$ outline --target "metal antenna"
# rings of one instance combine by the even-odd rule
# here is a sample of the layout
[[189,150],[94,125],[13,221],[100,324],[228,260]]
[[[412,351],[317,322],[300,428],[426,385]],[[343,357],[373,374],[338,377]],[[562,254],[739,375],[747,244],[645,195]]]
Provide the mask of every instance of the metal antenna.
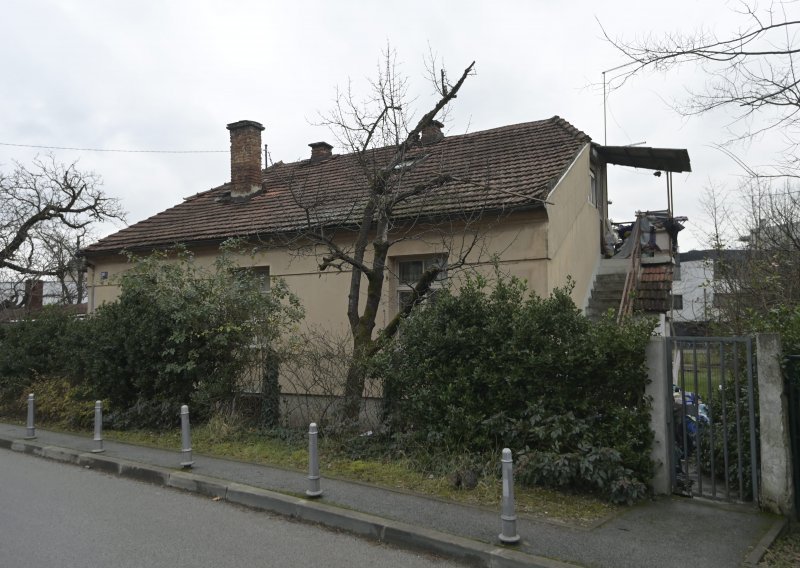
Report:
[[[603,91],[603,114],[604,136],[604,145],[607,145],[607,96],[608,98],[607,88],[606,73],[618,70],[622,68],[627,67],[631,65],[631,63],[627,63],[611,68],[607,69],[601,72],[602,73]],[[613,79],[617,77],[612,77]]]

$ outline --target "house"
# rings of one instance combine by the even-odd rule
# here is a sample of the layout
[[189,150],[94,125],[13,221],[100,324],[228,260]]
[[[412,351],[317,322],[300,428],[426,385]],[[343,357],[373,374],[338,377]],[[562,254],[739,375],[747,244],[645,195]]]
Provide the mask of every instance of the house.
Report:
[[[719,304],[729,292],[730,283],[720,281],[721,273],[735,272],[737,264],[745,261],[747,251],[742,249],[706,250],[693,250],[679,254],[672,286],[672,316],[676,335],[682,336],[709,335],[708,325],[718,314]],[[722,263],[733,270],[720,270]]]
[[[614,252],[609,237],[607,170],[609,163],[667,173],[669,205],[663,221],[672,222],[671,172],[691,171],[686,149],[601,146],[561,117],[446,137],[435,119],[424,129],[418,143],[394,169],[399,187],[413,188],[422,181],[446,174],[439,187],[406,200],[392,211],[393,230],[405,237],[390,248],[377,327],[386,326],[407,299],[415,278],[431,263],[451,263],[455,251],[470,251],[464,258],[472,268],[489,273],[493,270],[493,255],[501,271],[526,279],[531,289],[544,296],[571,278],[575,284],[572,295],[578,307],[587,308],[597,274],[608,273],[632,274],[636,286],[642,271],[638,264],[633,272],[629,258],[642,254],[638,246],[623,259],[603,259]],[[89,264],[87,279],[90,311],[118,296],[115,277],[127,268],[123,251],[143,254],[180,243],[193,251],[198,262],[212,262],[222,241],[237,236],[259,245],[257,254],[237,259],[273,278],[283,278],[306,308],[306,325],[339,332],[347,330],[346,306],[350,279],[349,270],[319,272],[323,251],[310,245],[303,237],[311,226],[344,249],[353,242],[353,227],[357,227],[366,195],[355,154],[336,155],[325,141],[312,143],[310,157],[291,163],[279,162],[261,169],[262,125],[250,120],[229,124],[231,150],[231,179],[227,183],[184,199],[182,203],[102,239],[82,251]],[[675,236],[661,224],[658,229],[659,263],[671,265]],[[377,149],[369,155],[377,168],[393,149]],[[480,246],[466,246],[468,242],[479,233]]]

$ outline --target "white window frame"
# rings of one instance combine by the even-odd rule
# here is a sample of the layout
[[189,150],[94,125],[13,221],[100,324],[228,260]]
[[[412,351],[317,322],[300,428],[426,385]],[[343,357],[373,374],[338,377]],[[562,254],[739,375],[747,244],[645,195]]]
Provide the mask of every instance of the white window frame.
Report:
[[398,312],[403,309],[404,305],[402,298],[405,294],[413,293],[413,288],[417,281],[409,282],[402,280],[402,264],[417,262],[422,262],[420,275],[434,263],[441,263],[444,267],[431,284],[429,295],[437,290],[442,288],[447,277],[447,254],[433,254],[431,255],[422,255],[403,257],[396,257],[394,260],[396,279],[396,287],[394,298]]

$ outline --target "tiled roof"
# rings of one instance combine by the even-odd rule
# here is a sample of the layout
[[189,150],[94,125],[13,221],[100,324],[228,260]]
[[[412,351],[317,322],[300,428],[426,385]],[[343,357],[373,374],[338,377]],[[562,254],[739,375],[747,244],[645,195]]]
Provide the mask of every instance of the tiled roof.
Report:
[[671,305],[671,289],[673,277],[673,264],[645,265],[642,268],[633,309],[650,312],[669,312]]
[[[231,188],[229,183],[192,196],[175,206],[102,239],[84,250],[88,254],[221,240],[226,238],[298,232],[308,227],[309,222],[315,225],[336,226],[357,225],[367,193],[362,171],[354,154],[341,155],[313,164],[308,160],[270,166],[263,173],[263,191],[240,203],[224,199]],[[448,174],[453,179],[434,191],[412,198],[395,208],[392,215],[397,219],[473,212],[486,209],[506,211],[526,207],[538,207],[584,145],[590,141],[589,137],[558,116],[548,119],[444,138],[433,144],[414,148],[407,156],[418,159],[411,168],[394,173],[399,177],[401,191],[421,184],[440,174]],[[385,148],[372,152],[371,161],[378,167],[385,163],[393,149]]]

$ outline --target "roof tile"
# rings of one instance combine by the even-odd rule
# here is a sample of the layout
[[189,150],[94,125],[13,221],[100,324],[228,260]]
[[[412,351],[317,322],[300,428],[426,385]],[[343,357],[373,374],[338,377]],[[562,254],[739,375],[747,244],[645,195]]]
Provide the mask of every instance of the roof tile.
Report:
[[[263,191],[244,202],[233,202],[225,197],[232,187],[226,184],[187,198],[181,203],[98,241],[84,250],[86,254],[116,252],[126,249],[158,248],[175,244],[301,231],[310,226],[345,226],[358,224],[367,195],[366,178],[354,154],[345,154],[312,164],[309,159],[287,164],[279,162],[263,171]],[[399,192],[422,184],[440,173],[452,176],[451,180],[434,190],[411,198],[394,207],[393,216],[398,219],[479,211],[484,209],[507,210],[541,205],[556,182],[590,138],[559,116],[545,120],[506,126],[489,130],[447,137],[431,145],[415,147],[408,156],[419,160],[414,166],[397,172]],[[393,153],[392,147],[370,151],[369,159],[374,168],[381,168]]]

